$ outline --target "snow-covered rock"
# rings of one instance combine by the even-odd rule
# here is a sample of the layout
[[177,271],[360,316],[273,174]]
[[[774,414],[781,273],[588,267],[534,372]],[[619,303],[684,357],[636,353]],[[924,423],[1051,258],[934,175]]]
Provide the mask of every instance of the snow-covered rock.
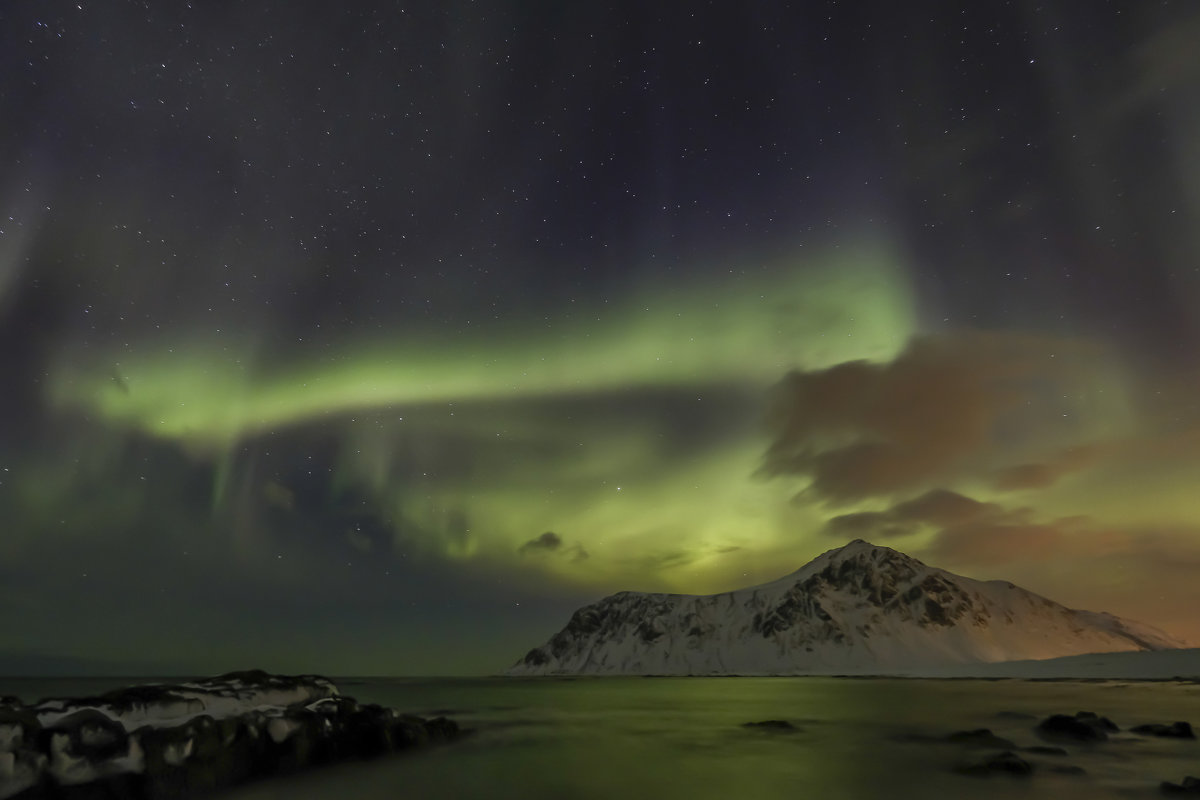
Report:
[[0,705],[0,800],[19,794],[23,800],[38,798],[117,797],[150,800],[208,794],[253,779],[347,759],[371,757],[457,736],[456,723],[442,718],[426,720],[343,697],[330,680],[316,676],[286,677],[251,671],[183,684],[137,686],[85,699],[50,699],[27,707],[11,702]]
[[565,627],[542,646],[531,651],[507,672],[511,675],[598,674],[720,675],[727,674],[870,674],[906,672],[949,665],[1052,658],[1089,653],[1182,648],[1187,645],[1150,626],[1106,614],[1071,609],[1004,581],[978,581],[935,568],[894,550],[857,540],[820,556],[792,574],[764,585],[708,596],[622,592],[577,610]]
[[53,726],[58,720],[85,709],[95,709],[118,722],[128,731],[145,726],[176,725],[202,714],[218,717],[240,714],[258,708],[281,708],[337,696],[338,690],[331,680],[318,676],[283,676],[255,670],[232,673],[200,681],[168,685],[142,685],[119,690],[94,698],[44,700],[33,709],[43,727]]

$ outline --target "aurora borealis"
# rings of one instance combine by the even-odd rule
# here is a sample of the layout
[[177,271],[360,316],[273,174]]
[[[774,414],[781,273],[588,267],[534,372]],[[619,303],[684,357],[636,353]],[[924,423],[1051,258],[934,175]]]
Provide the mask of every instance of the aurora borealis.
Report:
[[1200,56],[1200,13],[1188,3],[960,3],[922,15],[888,2],[716,5],[675,13],[654,4],[454,3],[62,3],[54,1],[0,6],[0,325],[5,381],[0,406],[0,597],[6,621],[0,653],[10,664],[77,663],[79,669],[201,672],[252,667],[349,675],[497,672],[557,627],[576,605],[622,589],[712,593],[772,579],[857,536],[974,577],[1008,579],[1067,604],[1138,618],[1200,643],[1200,405]]

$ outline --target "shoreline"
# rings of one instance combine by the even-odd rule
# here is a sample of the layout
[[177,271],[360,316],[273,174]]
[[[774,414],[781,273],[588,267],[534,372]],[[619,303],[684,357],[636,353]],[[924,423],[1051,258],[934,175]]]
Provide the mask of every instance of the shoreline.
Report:
[[1022,680],[1057,681],[1067,680],[1182,681],[1200,681],[1200,647],[1170,650],[1126,651],[1084,654],[1037,660],[1033,659],[900,668],[887,672],[874,672],[853,669],[788,673],[710,673],[698,674],[654,673],[570,673],[562,672],[537,674],[528,671],[493,676],[514,679],[597,677],[834,677],[881,679]]

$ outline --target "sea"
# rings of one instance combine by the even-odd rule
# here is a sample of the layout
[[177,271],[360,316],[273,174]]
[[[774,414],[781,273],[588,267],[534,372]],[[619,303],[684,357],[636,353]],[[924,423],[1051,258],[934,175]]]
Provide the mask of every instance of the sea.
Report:
[[[964,775],[957,770],[997,753],[995,748],[972,749],[940,740],[957,731],[986,728],[1022,747],[1045,745],[1033,732],[1037,721],[1052,714],[1091,711],[1111,718],[1125,731],[1136,724],[1184,720],[1200,726],[1200,684],[1189,681],[906,679],[808,677],[463,679],[343,678],[336,681],[343,694],[425,716],[447,715],[472,733],[455,743],[369,762],[341,765],[243,787],[221,796],[239,800],[379,798],[510,798],[522,800],[632,800],[639,798],[695,800],[845,798],[1058,798],[1159,797],[1159,783],[1200,774],[1200,742],[1121,733],[1096,746],[1065,745],[1065,756],[1018,752],[1036,767],[1032,777]],[[44,697],[87,695],[131,683],[120,679],[0,679],[0,694],[15,694],[27,702]],[[792,728],[744,726],[766,720],[785,720]]]

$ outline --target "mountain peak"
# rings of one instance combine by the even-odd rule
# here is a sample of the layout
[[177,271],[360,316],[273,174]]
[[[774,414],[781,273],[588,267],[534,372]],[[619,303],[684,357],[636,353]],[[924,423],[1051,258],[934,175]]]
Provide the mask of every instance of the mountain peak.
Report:
[[899,551],[856,539],[820,555],[799,570],[773,582],[721,594],[705,596],[622,592],[577,610],[566,627],[511,668],[511,674],[749,674],[876,673],[965,663],[1047,658],[1088,653],[1185,647],[1154,628],[1111,616],[1073,610],[1003,581],[981,582],[929,566]]
[[897,568],[905,565],[909,569],[925,567],[923,563],[912,557],[888,547],[873,544],[862,539],[854,539],[846,544],[825,552],[796,572],[805,572],[829,564],[841,564],[852,560],[865,566],[871,565],[883,568]]
[[827,552],[830,554],[836,554],[844,557],[856,555],[862,553],[870,553],[882,550],[892,552],[889,548],[875,545],[862,539],[854,539],[846,544]]

